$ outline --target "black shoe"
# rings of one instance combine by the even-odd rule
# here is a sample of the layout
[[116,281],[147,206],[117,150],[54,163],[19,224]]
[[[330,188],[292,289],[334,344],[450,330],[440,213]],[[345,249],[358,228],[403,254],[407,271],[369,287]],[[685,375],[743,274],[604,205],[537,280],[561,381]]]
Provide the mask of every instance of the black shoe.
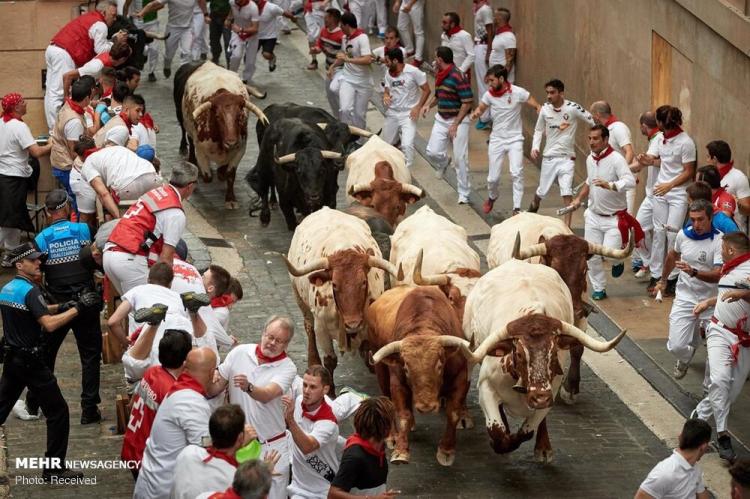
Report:
[[540,206],[538,201],[537,203],[536,200],[533,200],[530,205],[528,209],[529,212],[533,213],[537,213],[537,212]]
[[60,470],[47,470],[45,469],[42,473],[42,477],[44,481],[49,483],[54,476],[57,480],[66,480],[64,481],[73,480],[81,480],[84,476],[82,472],[68,468]]
[[736,460],[737,456],[732,446],[731,439],[728,435],[718,437],[717,442],[719,457],[724,460],[728,461],[732,463]]
[[276,57],[274,54],[272,58],[269,62],[269,72],[274,72],[276,68]]
[[207,294],[203,293],[196,293],[189,291],[190,292],[185,292],[180,295],[182,300],[183,304],[188,311],[195,313],[202,307],[210,305],[210,299]]
[[663,297],[674,297],[676,293],[676,286],[678,278],[674,278],[674,279],[669,280],[668,279],[666,288],[663,294]]
[[103,418],[99,409],[97,407],[92,410],[84,410],[81,415],[80,424],[85,425],[102,422]]
[[157,81],[157,79],[154,73],[153,72],[148,74],[148,81],[153,83]]
[[163,72],[165,78],[169,78],[171,75],[171,68],[167,67],[164,67]]
[[136,310],[134,314],[134,319],[136,323],[141,323],[146,322],[151,325],[156,325],[163,321],[168,309],[167,305],[157,303],[150,307]]

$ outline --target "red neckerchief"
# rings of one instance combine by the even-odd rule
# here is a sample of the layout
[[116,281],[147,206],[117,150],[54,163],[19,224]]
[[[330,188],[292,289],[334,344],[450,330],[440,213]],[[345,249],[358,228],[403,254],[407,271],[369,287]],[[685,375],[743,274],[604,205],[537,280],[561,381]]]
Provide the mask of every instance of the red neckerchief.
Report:
[[501,97],[507,93],[512,93],[512,88],[509,82],[505,81],[503,85],[500,90],[493,89],[495,88],[489,85],[488,90],[490,95],[497,98]]
[[217,492],[211,495],[210,495],[208,499],[243,499],[233,488],[234,487],[230,487],[223,492]]
[[459,32],[463,30],[462,26],[458,25],[450,29],[446,32],[447,37],[449,38]]
[[119,112],[119,117],[124,121],[129,133],[132,133],[132,124],[127,114],[123,111]]
[[258,360],[259,364],[272,363],[286,358],[287,356],[286,352],[282,352],[282,353],[274,357],[269,357],[263,354],[259,343],[258,345],[257,343],[255,352]]
[[167,394],[168,396],[178,391],[187,389],[196,391],[200,394],[205,397],[206,396],[206,392],[203,386],[192,376],[188,372],[183,372],[177,379],[175,383],[171,388]]
[[592,152],[592,157],[598,166],[599,161],[605,158],[613,152],[614,152],[614,149],[610,146],[608,144],[608,146],[603,152],[598,155]]
[[265,6],[267,2],[267,0],[256,0],[257,8],[258,6],[259,15],[261,15]]
[[723,165],[719,166],[717,166],[717,169],[720,175],[720,179],[722,179],[723,181],[724,176],[729,173],[733,166],[733,160],[730,160],[729,162]]
[[665,131],[663,137],[663,143],[666,144],[667,140],[672,138],[678,135],[684,131],[678,126],[673,129],[668,131]]
[[23,121],[21,117],[17,117],[13,115],[13,112],[9,113],[3,113],[2,117],[3,121],[7,123],[13,119],[16,119],[20,121]]
[[507,24],[499,28],[497,32],[498,34],[508,32],[512,32],[512,26],[509,24]]
[[618,230],[620,231],[622,243],[622,247],[624,248],[628,242],[630,229],[634,229],[635,246],[640,247],[640,243],[645,239],[645,234],[640,224],[637,219],[628,213],[626,209],[616,212],[618,223]]
[[380,450],[375,448],[369,441],[362,438],[358,433],[354,433],[347,439],[345,445],[344,450],[352,446],[357,445],[361,447],[365,452],[374,456],[378,457],[379,461],[379,465],[382,466],[385,454],[384,450]]
[[302,416],[314,422],[322,420],[330,420],[337,424],[337,419],[334,414],[332,409],[327,403],[324,399],[321,403],[321,405],[315,413],[308,412],[304,403],[301,404],[302,410]]
[[750,251],[733,259],[728,262],[724,263],[721,269],[721,275],[722,277],[729,273],[732,270],[741,264],[749,260],[750,260]]
[[615,115],[610,115],[610,117],[602,124],[606,127],[609,127],[611,124],[616,122],[619,121]]
[[446,69],[440,70],[437,73],[435,79],[435,84],[436,88],[440,86],[445,78],[449,75],[454,66],[455,65],[451,64]]
[[70,98],[66,98],[66,102],[71,109],[75,112],[80,115],[84,115],[85,111],[85,109],[81,106],[76,103]]
[[224,294],[219,296],[212,298],[209,305],[213,308],[227,307],[235,302],[230,294]]
[[152,116],[148,113],[144,113],[141,118],[140,123],[144,125],[144,127],[150,130],[154,129],[154,122]]
[[349,41],[350,41],[363,34],[364,34],[363,30],[358,28],[352,32],[352,34],[347,37]]
[[93,147],[86,150],[85,150],[83,154],[84,160],[86,159],[92,154],[100,150],[101,149],[97,147]]
[[110,87],[106,88],[103,88],[103,91],[101,97],[103,99],[111,96],[113,88],[114,87]]
[[648,131],[647,138],[650,141],[658,132],[659,134],[659,129],[657,128],[653,128]]
[[209,455],[202,461],[205,463],[209,462],[211,459],[216,458],[223,460],[231,465],[236,468],[240,465],[239,464],[235,457],[225,453],[219,450],[212,446],[205,449]]
[[304,4],[304,5],[303,9],[304,13],[311,13],[312,11],[312,0],[307,0]]
[[113,65],[111,57],[109,52],[104,52],[106,53],[98,54],[97,59],[101,60],[105,67],[113,67]]

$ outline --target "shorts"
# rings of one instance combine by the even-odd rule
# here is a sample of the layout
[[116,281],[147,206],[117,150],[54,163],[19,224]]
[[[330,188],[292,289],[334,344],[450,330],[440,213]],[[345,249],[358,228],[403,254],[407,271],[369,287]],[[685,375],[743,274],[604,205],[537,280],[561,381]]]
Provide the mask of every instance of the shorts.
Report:
[[277,38],[273,38],[269,39],[263,39],[259,40],[259,49],[266,53],[273,53],[277,42]]

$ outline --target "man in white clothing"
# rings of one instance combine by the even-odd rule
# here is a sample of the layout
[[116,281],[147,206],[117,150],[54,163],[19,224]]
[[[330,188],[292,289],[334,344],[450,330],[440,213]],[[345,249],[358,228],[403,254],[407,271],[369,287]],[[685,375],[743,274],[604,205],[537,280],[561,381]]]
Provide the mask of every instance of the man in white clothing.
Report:
[[416,124],[420,111],[430,96],[430,88],[424,72],[417,68],[404,63],[404,55],[401,48],[394,48],[387,51],[385,55],[385,62],[388,68],[385,77],[385,85],[383,100],[386,110],[382,134],[382,139],[391,144],[395,144],[400,134],[401,149],[405,156],[407,169],[412,167],[414,155],[414,138],[416,134]]
[[[585,238],[588,242],[619,250],[628,243],[628,237],[636,237],[636,245],[640,242],[638,236],[621,231],[620,225],[635,229],[636,234],[640,229],[636,220],[626,212],[626,190],[635,188],[635,179],[623,157],[608,144],[608,129],[602,125],[594,125],[589,132],[589,144],[592,152],[586,159],[587,179],[583,187],[571,205],[576,208],[580,207],[584,199],[589,198],[589,205],[584,215],[585,221]],[[606,278],[603,267],[602,256],[594,255],[588,261],[589,277],[593,290],[592,299],[599,300],[606,298]],[[612,266],[612,277],[619,277],[623,271],[624,263],[618,262]]]
[[265,453],[275,450],[280,454],[280,459],[276,468],[280,474],[275,476],[269,497],[273,499],[282,499],[286,497],[286,487],[289,482],[289,444],[287,437],[282,396],[289,390],[296,374],[296,368],[292,360],[287,357],[286,350],[294,334],[294,326],[291,320],[285,317],[273,316],[267,321],[259,344],[240,345],[231,350],[218,369],[218,379],[209,391],[210,396],[216,395],[228,388],[230,402],[240,405],[244,411],[248,422],[256,431]]
[[721,186],[736,199],[738,211],[735,215],[735,219],[741,231],[748,233],[748,215],[750,215],[750,187],[747,176],[742,170],[733,167],[732,151],[728,143],[722,140],[715,140],[710,142],[706,145],[707,157],[707,163],[716,167],[719,172],[721,179]]
[[474,48],[473,37],[466,31],[462,29],[460,17],[456,12],[447,12],[443,15],[442,22],[441,45],[451,48],[453,55],[453,62],[460,71],[464,73],[469,82],[471,79],[471,67],[474,62]]
[[[395,0],[392,7],[393,13],[398,15],[397,25],[401,38],[404,42],[405,47],[407,51],[407,56],[414,56],[412,64],[417,67],[422,66],[425,41],[425,37],[423,25],[424,17],[425,0]],[[414,33],[412,37],[412,28]]]
[[[542,136],[547,136],[542,159],[539,187],[529,208],[530,212],[537,212],[542,199],[546,197],[553,183],[557,181],[565,205],[570,204],[573,194],[573,178],[575,166],[575,136],[579,120],[593,127],[594,121],[590,114],[577,103],[564,99],[564,83],[557,78],[545,83],[545,91],[547,95],[547,101],[540,110],[535,128],[531,153],[531,158],[536,161],[540,155]],[[572,212],[564,216],[565,223],[570,226],[572,218]]]
[[209,436],[210,407],[205,397],[207,388],[210,384],[217,360],[216,354],[208,348],[199,348],[191,351],[187,357],[184,371],[173,385],[158,411],[144,452],[142,465],[133,495],[134,499],[164,499],[169,497],[174,477],[174,470],[179,453],[190,444],[199,445]]
[[507,8],[497,8],[494,13],[494,20],[496,28],[495,35],[490,46],[489,65],[501,64],[506,67],[509,73],[509,81],[512,83],[516,82],[515,75],[517,44],[516,36],[510,23],[511,13]]
[[318,70],[317,52],[318,40],[325,22],[326,11],[329,7],[330,3],[326,0],[317,0],[315,1],[305,1],[304,10],[304,18],[307,29],[307,33],[308,45],[310,49],[311,61],[307,68],[309,70]]
[[372,91],[372,80],[370,66],[372,59],[371,51],[368,37],[357,25],[356,17],[350,13],[344,13],[341,18],[341,28],[345,36],[343,42],[344,52],[340,52],[337,56],[336,65],[343,65],[339,90],[340,112],[340,118],[342,122],[361,128],[366,128],[366,111]]
[[[608,128],[610,135],[610,139],[609,143],[615,151],[621,154],[625,159],[629,165],[633,162],[634,156],[631,133],[627,125],[621,121],[612,113],[611,106],[605,101],[595,101],[590,108],[590,113],[595,123],[602,124]],[[635,189],[627,191],[628,212],[635,215]]]
[[293,22],[296,22],[296,17],[290,12],[277,5],[266,0],[253,0],[257,3],[259,15],[259,29],[258,34],[259,44],[263,58],[267,60],[269,65],[269,71],[273,72],[276,68],[276,58],[274,51],[280,29],[279,21],[282,17],[289,19]]
[[259,40],[258,36],[259,24],[259,14],[257,4],[251,0],[229,0],[231,11],[227,22],[231,27],[232,32],[228,50],[229,54],[229,70],[238,71],[240,64],[244,60],[244,67],[241,75],[242,81],[251,85],[255,70]]
[[[494,33],[493,11],[488,0],[473,0],[475,17],[474,18],[474,64],[478,93],[481,98],[487,90],[487,83],[485,80],[489,64],[489,60]],[[491,120],[488,109],[483,114],[476,124],[476,128],[480,130],[488,127]]]
[[494,65],[486,72],[490,89],[483,94],[479,107],[475,109],[471,116],[472,119],[480,118],[489,111],[493,121],[488,150],[489,163],[488,182],[488,197],[483,206],[484,214],[490,214],[497,198],[502,164],[507,154],[513,186],[513,214],[520,213],[524,186],[523,179],[523,131],[521,119],[521,110],[524,104],[533,108],[538,112],[541,107],[528,91],[507,81],[507,71],[502,65]]

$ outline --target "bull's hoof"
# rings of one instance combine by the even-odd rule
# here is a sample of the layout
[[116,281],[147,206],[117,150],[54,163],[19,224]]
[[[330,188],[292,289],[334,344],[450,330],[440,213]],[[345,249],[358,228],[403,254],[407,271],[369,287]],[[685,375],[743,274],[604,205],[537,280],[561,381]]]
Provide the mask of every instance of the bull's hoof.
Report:
[[455,458],[455,450],[451,451],[441,449],[443,448],[438,448],[436,458],[439,464],[443,466],[452,466],[454,462]]
[[260,216],[260,222],[263,227],[265,227],[269,225],[271,216],[270,211],[271,210],[265,209],[261,209]]
[[386,439],[385,441],[386,445],[389,450],[393,450],[395,447],[395,436],[389,435]]
[[572,393],[567,390],[564,386],[560,386],[559,399],[567,405],[574,405],[577,397],[577,394]]
[[187,146],[181,146],[179,149],[179,154],[184,157],[185,157],[188,155],[188,151]]
[[547,464],[552,462],[554,454],[553,449],[534,449],[534,459],[538,462],[542,464]]
[[404,464],[408,464],[409,462],[410,455],[408,451],[404,451],[394,450],[391,455],[390,462],[397,465]]
[[235,210],[239,208],[240,207],[239,203],[235,200],[233,201],[225,201],[225,209],[230,210]]
[[274,210],[277,209],[278,205],[278,202],[273,200],[272,199],[269,203],[269,205],[270,209]]
[[201,173],[201,177],[204,183],[211,183],[213,179],[213,173],[209,171],[208,173],[202,172]]
[[469,413],[467,412],[462,415],[457,424],[457,428],[462,429],[469,429],[474,428],[474,423],[473,419]]

